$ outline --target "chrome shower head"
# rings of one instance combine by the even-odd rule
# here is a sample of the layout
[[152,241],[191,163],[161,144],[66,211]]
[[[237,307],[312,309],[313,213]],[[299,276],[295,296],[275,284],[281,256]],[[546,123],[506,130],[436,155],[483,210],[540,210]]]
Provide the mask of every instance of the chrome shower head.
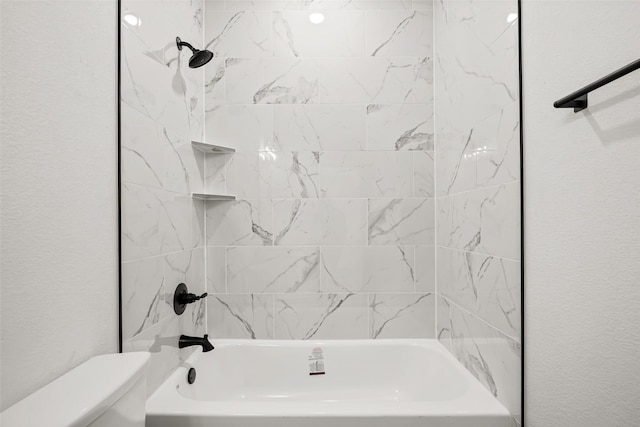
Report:
[[189,68],[197,68],[202,66],[208,63],[213,57],[213,53],[207,50],[199,50],[194,48],[190,43],[184,42],[178,37],[176,37],[176,42],[178,50],[182,50],[182,47],[185,46],[191,50],[193,54],[189,61]]

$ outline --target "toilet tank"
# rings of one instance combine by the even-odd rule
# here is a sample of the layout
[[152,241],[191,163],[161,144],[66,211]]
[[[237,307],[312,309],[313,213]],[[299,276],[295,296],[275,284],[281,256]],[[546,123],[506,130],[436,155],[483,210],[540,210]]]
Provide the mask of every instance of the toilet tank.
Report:
[[121,354],[110,354],[95,357],[80,365],[4,411],[0,415],[0,426],[5,427],[39,426],[58,427],[84,426],[101,427],[109,426],[128,427],[143,427],[145,423],[146,377],[146,368],[150,355],[146,351]]

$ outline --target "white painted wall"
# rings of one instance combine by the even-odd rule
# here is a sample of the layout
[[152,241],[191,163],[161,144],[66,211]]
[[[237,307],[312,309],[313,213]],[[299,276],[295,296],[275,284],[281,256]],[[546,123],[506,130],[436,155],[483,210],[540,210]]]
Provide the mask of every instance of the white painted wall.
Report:
[[116,51],[116,1],[10,1],[3,0],[1,14],[2,166],[1,281],[1,410],[94,355],[117,351],[117,250]]
[[526,399],[525,422],[528,427],[569,426],[636,426],[640,417],[640,242],[640,71],[591,94],[589,111],[579,113],[551,108],[553,101],[640,57],[640,1],[544,1],[524,0],[522,13],[524,74],[525,184],[525,351]]

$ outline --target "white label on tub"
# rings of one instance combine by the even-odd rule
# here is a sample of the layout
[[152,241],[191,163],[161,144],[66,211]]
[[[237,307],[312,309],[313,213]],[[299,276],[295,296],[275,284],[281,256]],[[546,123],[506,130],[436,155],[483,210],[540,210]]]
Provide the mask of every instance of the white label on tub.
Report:
[[313,349],[310,356],[308,358],[310,362],[309,365],[310,375],[321,375],[325,374],[324,359],[322,349],[318,347]]

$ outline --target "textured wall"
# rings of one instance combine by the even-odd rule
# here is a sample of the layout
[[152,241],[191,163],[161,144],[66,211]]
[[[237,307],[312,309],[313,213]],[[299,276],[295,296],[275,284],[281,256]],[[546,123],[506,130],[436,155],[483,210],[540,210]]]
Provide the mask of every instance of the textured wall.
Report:
[[576,115],[570,110],[556,110],[552,106],[553,101],[638,58],[640,3],[633,1],[557,1],[549,2],[525,1],[523,5],[523,28],[525,159],[525,205],[526,399],[525,423],[529,427],[566,426],[634,426],[640,418],[640,370],[637,365],[640,342],[640,246],[640,71],[635,72],[589,95],[590,108]]
[[[206,69],[206,142],[231,146],[239,150],[233,155],[207,157],[207,190],[237,195],[237,202],[207,202],[207,269],[209,297],[208,333],[216,337],[284,339],[434,337],[433,192],[432,12],[430,2],[390,1],[265,1],[206,2],[206,46],[217,54],[214,64]],[[319,9],[325,22],[318,24],[310,22]]]
[[115,3],[98,1],[3,1],[1,7],[1,128],[2,149],[1,232],[1,410],[12,404],[88,359],[100,354],[117,352],[118,305],[116,125],[116,50]]
[[186,282],[191,292],[203,293],[205,288],[204,203],[191,198],[191,193],[202,191],[204,175],[204,158],[202,153],[192,148],[190,139],[200,139],[203,126],[203,70],[187,67],[191,52],[185,48],[180,54],[175,43],[176,35],[198,47],[202,46],[202,2],[125,0],[122,3],[121,98],[122,164],[122,245],[123,329],[125,351],[150,350],[152,354],[148,379],[148,392],[153,392],[157,387],[193,349],[177,350],[177,341],[180,334],[203,334],[205,327],[205,305],[202,301],[192,305],[179,317],[174,313],[172,305],[174,290],[178,283]]
[[509,410],[517,420],[520,413],[521,339],[520,188],[517,2],[513,0],[497,1],[445,1],[434,4],[436,153],[435,160],[437,267],[437,290],[438,294],[437,323],[438,337],[457,357]]

